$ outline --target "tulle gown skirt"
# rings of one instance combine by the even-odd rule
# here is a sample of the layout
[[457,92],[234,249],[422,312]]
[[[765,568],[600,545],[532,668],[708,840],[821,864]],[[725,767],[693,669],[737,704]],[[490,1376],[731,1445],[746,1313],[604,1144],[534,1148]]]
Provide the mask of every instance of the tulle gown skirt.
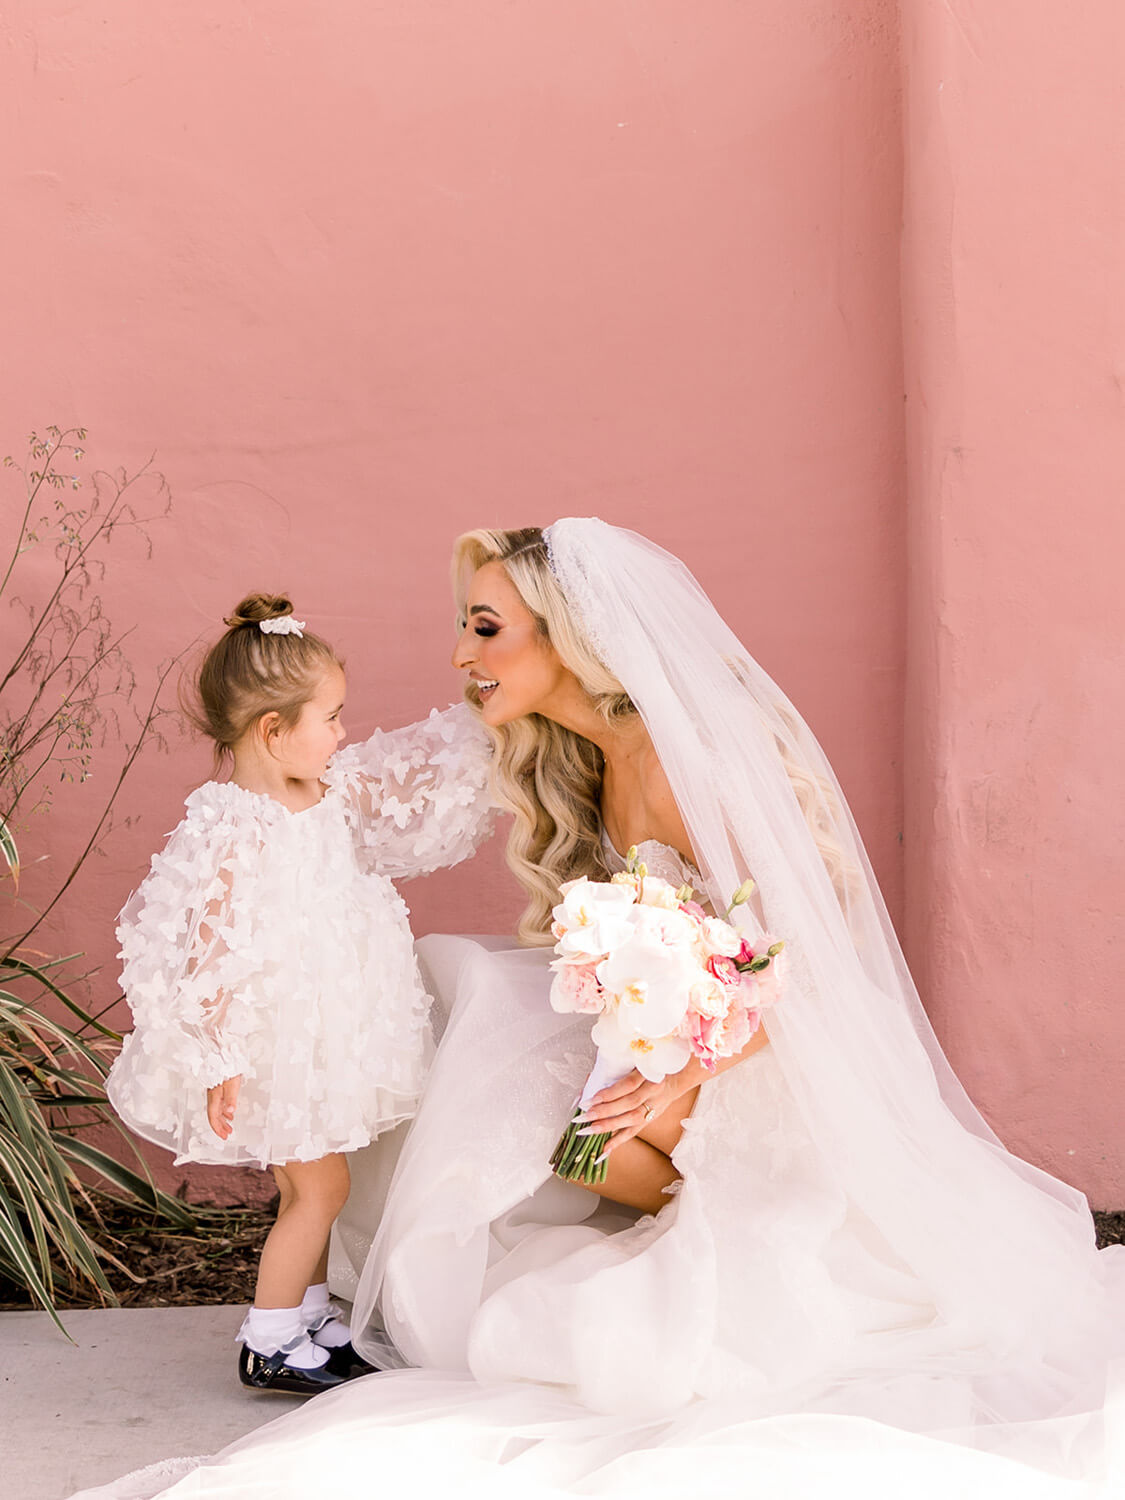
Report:
[[[547,1163],[593,1062],[589,1017],[554,1014],[547,1003],[549,952],[495,949],[469,939],[433,936],[417,944],[425,978],[447,1022],[421,1109],[398,1162],[394,1189],[382,1205],[378,1193],[355,1192],[340,1235],[358,1268],[354,1324],[360,1345],[375,1361],[470,1372],[479,1381],[530,1381],[564,1388],[589,1410],[631,1416],[666,1415],[698,1396],[738,1397],[743,1410],[764,1413],[831,1401],[832,1410],[857,1410],[926,1431],[971,1420],[959,1378],[942,1390],[941,1371],[960,1368],[956,1343],[921,1287],[828,1179],[791,1106],[789,1094],[768,1047],[704,1088],[674,1158],[683,1180],[660,1215],[639,1217],[551,1176]],[[912,1406],[917,1379],[925,1397]]]
[[[658,1217],[638,1216],[550,1176],[546,1162],[593,1062],[589,1018],[554,1014],[547,1003],[550,953],[440,935],[419,941],[418,952],[444,1034],[419,1116],[410,1131],[390,1198],[354,1193],[340,1240],[350,1248],[358,1342],[377,1361],[468,1373],[481,1387],[543,1385],[587,1415],[602,1414],[619,1433],[654,1422],[664,1445],[688,1431],[732,1432],[754,1422],[863,1419],[1068,1468],[1083,1468],[1073,1444],[1098,1445],[1097,1423],[1077,1420],[994,1426],[980,1369],[997,1358],[966,1319],[948,1322],[925,1287],[827,1172],[769,1047],[704,1087],[674,1158],[683,1180]],[[1122,1311],[1120,1255],[1112,1309]],[[942,1445],[942,1465],[966,1461]],[[886,1433],[888,1444],[910,1446],[905,1437]]]
[[[443,1034],[421,1109],[408,1135],[381,1140],[354,1158],[353,1193],[334,1245],[333,1280],[355,1299],[354,1337],[378,1362],[414,1365],[349,1383],[238,1443],[167,1491],[178,1500],[308,1496],[329,1476],[337,1495],[415,1490],[485,1496],[644,1495],[646,1500],[753,1493],[779,1497],[1017,1497],[1108,1496],[1118,1492],[1122,1461],[1103,1450],[1100,1420],[1079,1416],[1006,1427],[981,1422],[979,1367],[994,1357],[968,1323],[949,1324],[916,1278],[825,1172],[769,1048],[704,1086],[674,1157],[683,1180],[659,1216],[638,1216],[551,1177],[546,1163],[593,1061],[589,1018],[554,1015],[547,1003],[549,953],[439,936],[417,945]],[[165,1491],[142,1486],[104,1492],[118,1500]]]

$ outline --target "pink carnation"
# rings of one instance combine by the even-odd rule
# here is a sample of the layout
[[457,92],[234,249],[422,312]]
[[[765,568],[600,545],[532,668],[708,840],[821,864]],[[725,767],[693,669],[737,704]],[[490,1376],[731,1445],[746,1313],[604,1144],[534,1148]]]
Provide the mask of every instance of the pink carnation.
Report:
[[781,995],[783,974],[778,968],[778,962],[776,958],[767,969],[753,976],[744,975],[743,979],[752,978],[754,982],[753,992],[746,991],[746,1003],[757,1008],[767,1008],[776,1004]]
[[713,1071],[717,1060],[722,1054],[719,1048],[722,1032],[723,1023],[720,1018],[703,1016],[693,1011],[687,1019],[688,1027],[688,1039],[695,1054],[709,1071]]
[[551,1003],[553,1008],[559,1011],[598,1014],[604,1009],[604,994],[595,976],[594,965],[563,964],[557,969],[551,990]]
[[707,915],[702,906],[694,900],[689,900],[680,903],[680,910],[702,923],[707,919]]
[[732,1008],[725,1017],[708,1017],[693,1013],[687,1019],[689,1041],[695,1054],[709,1071],[713,1071],[718,1060],[741,1052],[760,1023],[760,1014],[756,1011],[748,1011],[738,1006]]

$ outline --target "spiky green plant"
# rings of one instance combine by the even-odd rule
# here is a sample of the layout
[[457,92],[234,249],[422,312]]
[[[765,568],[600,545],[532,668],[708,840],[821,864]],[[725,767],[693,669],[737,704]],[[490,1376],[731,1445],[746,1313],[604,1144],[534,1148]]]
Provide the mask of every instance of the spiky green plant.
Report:
[[[34,963],[16,952],[0,963],[0,1274],[25,1287],[62,1328],[56,1308],[59,1268],[70,1286],[84,1282],[96,1288],[107,1302],[115,1301],[102,1264],[116,1258],[83,1227],[77,1204],[90,1204],[84,1185],[94,1173],[109,1189],[164,1221],[190,1228],[193,1217],[185,1205],[154,1187],[138,1155],[136,1171],[88,1139],[91,1128],[116,1121],[108,1107],[103,1082],[119,1038],[76,1003],[54,977],[70,960],[56,959]],[[67,1025],[44,1014],[43,1001],[48,996],[72,1014],[78,1025]],[[130,1154],[137,1155],[124,1131],[117,1127]]]

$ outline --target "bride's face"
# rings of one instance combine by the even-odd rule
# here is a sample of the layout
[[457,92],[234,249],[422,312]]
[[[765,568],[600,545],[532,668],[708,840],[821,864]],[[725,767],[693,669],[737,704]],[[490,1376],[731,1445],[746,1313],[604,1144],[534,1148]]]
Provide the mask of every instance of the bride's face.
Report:
[[470,582],[461,634],[451,660],[456,668],[467,671],[479,697],[483,721],[495,727],[534,712],[555,719],[575,692],[582,693],[576,677],[562,663],[552,643],[542,634],[500,562],[490,562],[479,568]]

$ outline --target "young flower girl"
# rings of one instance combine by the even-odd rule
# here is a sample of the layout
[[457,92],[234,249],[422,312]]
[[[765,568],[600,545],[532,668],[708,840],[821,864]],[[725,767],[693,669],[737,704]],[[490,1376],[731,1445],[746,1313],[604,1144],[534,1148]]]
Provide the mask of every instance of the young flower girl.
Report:
[[279,1214],[263,1248],[253,1303],[239,1333],[239,1378],[252,1387],[311,1393],[365,1371],[327,1295],[327,1237],[350,1187],[346,1155],[415,1112],[426,1066],[428,1001],[416,969],[406,907],[386,875],[410,874],[469,855],[488,825],[488,742],[462,706],[345,752],[328,766],[343,737],[345,677],[333,648],[294,619],[288,599],[254,594],[239,605],[199,672],[197,718],[216,746],[216,766],[230,758],[230,780],[208,782],[187,797],[185,817],[121,914],[123,985],[136,1024],[108,1078],[108,1095],[134,1132],[175,1152],[177,1162],[268,1164],[280,1190]]

